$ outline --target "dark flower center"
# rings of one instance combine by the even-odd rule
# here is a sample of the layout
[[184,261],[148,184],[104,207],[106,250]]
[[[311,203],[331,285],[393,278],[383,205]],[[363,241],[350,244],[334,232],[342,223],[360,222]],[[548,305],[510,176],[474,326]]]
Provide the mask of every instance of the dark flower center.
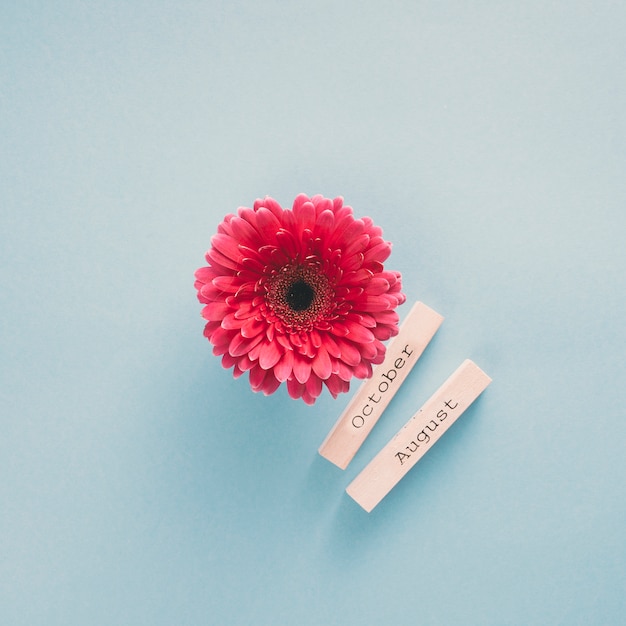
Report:
[[315,291],[308,283],[302,280],[298,280],[290,286],[285,295],[286,303],[295,311],[303,311],[309,308],[315,296]]
[[264,283],[269,316],[272,321],[277,321],[290,332],[308,331],[334,308],[334,290],[329,281],[328,277],[317,263],[298,264],[294,263],[273,270],[271,274]]

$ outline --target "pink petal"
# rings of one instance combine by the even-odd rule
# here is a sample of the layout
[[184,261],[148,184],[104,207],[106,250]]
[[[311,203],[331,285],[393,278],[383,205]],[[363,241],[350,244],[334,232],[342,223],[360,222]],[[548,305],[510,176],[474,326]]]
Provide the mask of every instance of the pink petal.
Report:
[[249,245],[261,243],[257,230],[246,220],[240,217],[236,217],[231,221],[231,225],[234,238],[243,243],[247,243]]
[[238,262],[224,255],[215,248],[211,248],[207,253],[207,261],[212,265],[215,270],[225,274],[238,269],[240,266]]
[[332,201],[319,194],[316,194],[310,199],[316,209],[317,215],[318,215],[323,211],[328,210],[332,210]]
[[246,221],[255,228],[256,226],[256,211],[248,207],[240,207],[238,210],[238,216],[242,219]]
[[[254,281],[249,281],[242,284],[235,294],[235,297],[239,300],[243,299],[243,297],[249,298],[256,293],[256,285]],[[243,270],[240,274],[244,274]]]
[[301,348],[303,344],[303,343],[302,339],[298,333],[293,333],[289,335],[289,338],[292,346],[297,348]]
[[281,359],[281,353],[276,342],[266,342],[262,344],[259,356],[259,364],[265,371],[270,369]]
[[372,367],[370,363],[360,362],[354,369],[354,376],[361,379],[365,379],[372,376]]
[[390,288],[390,283],[383,278],[376,277],[369,282],[366,287],[366,292],[370,295],[379,295],[388,292]]
[[360,299],[359,302],[359,309],[366,312],[376,312],[381,311],[388,310],[392,308],[390,304],[387,299],[381,296],[367,296]]
[[292,350],[288,350],[283,354],[282,358],[278,361],[274,367],[274,374],[277,379],[281,382],[288,380],[292,373],[293,369],[294,355]]
[[382,272],[384,268],[384,267],[383,263],[376,260],[372,260],[367,263],[368,270],[369,268],[373,273],[374,274],[378,274]]
[[358,252],[363,252],[370,240],[369,235],[363,234],[352,239],[343,252],[343,255],[347,258]]
[[219,321],[208,321],[205,326],[203,333],[206,338],[210,339],[215,330],[220,327],[220,325]]
[[249,378],[251,386],[255,392],[262,391],[266,396],[274,393],[280,384],[276,379],[271,371],[266,371],[256,365],[250,372]]
[[281,383],[281,381],[277,380],[270,369],[266,374],[265,378],[263,382],[262,389],[263,394],[267,396],[273,394],[277,390]]
[[256,365],[249,372],[249,378],[252,389],[257,392],[261,390],[265,377],[266,372],[260,366]]
[[308,356],[306,357],[313,358],[318,350],[313,346],[311,339],[309,335],[304,335],[301,349],[299,353]]
[[301,383],[305,384],[311,374],[311,365],[310,360],[306,359],[306,361],[303,357],[298,356],[294,359],[293,368],[293,373],[296,379]]
[[246,269],[257,274],[263,274],[266,268],[264,264],[257,259],[252,257],[242,257],[240,264],[237,268],[240,269],[241,266]]
[[212,284],[218,289],[222,291],[226,291],[234,293],[238,290],[241,285],[241,279],[236,276],[223,276],[218,276],[212,279]]
[[364,232],[365,226],[362,220],[354,220],[352,217],[345,226],[340,231],[339,224],[336,230],[337,240],[342,249],[346,249],[354,240],[359,238]]
[[305,230],[313,231],[315,225],[316,215],[316,211],[314,206],[308,199],[303,202],[295,202],[293,211],[298,229],[298,231],[301,235]]
[[250,360],[247,355],[242,355],[238,360],[237,365],[243,372],[248,371],[257,365],[257,363]]
[[222,364],[223,368],[228,369],[235,366],[237,363],[237,359],[231,355],[227,353],[222,356]]
[[302,400],[308,405],[313,405],[317,399],[314,397],[305,389],[302,396]]
[[224,329],[231,330],[238,330],[242,327],[245,322],[242,320],[237,318],[231,309],[229,313],[221,320],[221,325]]
[[211,283],[201,285],[200,289],[198,293],[198,298],[200,302],[207,304],[216,300],[224,300],[223,296],[223,292],[218,289]]
[[393,327],[384,325],[380,325],[373,329],[374,336],[381,341],[385,341],[395,335],[398,331],[397,327]]
[[280,247],[273,247],[271,251],[270,257],[267,263],[276,267],[286,265],[293,259]]
[[282,334],[276,334],[276,339],[280,344],[282,346],[288,351],[292,351],[293,347],[288,337]]
[[330,210],[323,210],[317,218],[314,233],[316,237],[320,238],[322,244],[326,245],[327,240],[329,240],[333,230],[335,218],[333,212]]
[[280,222],[270,210],[266,208],[260,208],[257,212],[257,228],[265,245],[266,244],[276,242],[276,235],[281,226]]
[[278,202],[274,199],[267,195],[263,200],[257,199],[254,204],[254,209],[257,210],[262,207],[269,209],[280,221],[282,217],[284,212],[284,211]]
[[352,320],[367,328],[374,328],[377,326],[376,319],[372,316],[363,312],[356,313],[351,311],[346,317],[347,320]]
[[383,242],[369,249],[365,253],[365,261],[368,263],[372,261],[377,261],[383,263],[389,256],[391,252],[391,243]]
[[234,301],[232,305],[235,310],[235,317],[239,319],[246,319],[253,315],[256,311],[256,307],[253,307],[252,302],[248,300],[240,300],[238,301]]
[[332,374],[332,365],[330,357],[327,351],[324,347],[321,347],[313,359],[312,366],[314,372],[320,379],[325,380]]
[[308,380],[306,384],[306,390],[309,395],[313,398],[317,398],[321,394],[323,386],[322,384],[322,380],[316,376],[311,376]]
[[209,338],[211,342],[217,349],[222,349],[221,354],[227,351],[228,345],[229,345],[233,335],[233,332],[226,329],[220,326],[214,330],[211,334]]
[[360,252],[353,255],[346,259],[342,258],[341,266],[344,271],[353,271],[359,269],[363,265],[364,257],[363,253]]
[[211,281],[215,275],[213,268],[209,267],[201,267],[193,274],[199,281],[203,283],[207,283]]
[[334,374],[326,380],[324,382],[333,397],[335,398],[341,393],[347,392],[349,388],[349,383],[343,380],[337,375]]
[[394,325],[398,323],[399,319],[398,312],[391,310],[387,311],[375,312],[374,316],[378,324],[387,324]]
[[262,335],[259,335],[253,338],[245,338],[240,334],[236,334],[231,341],[229,345],[229,352],[234,356],[241,356],[247,353],[252,348],[258,344],[262,340]]
[[242,257],[241,253],[239,249],[237,240],[227,235],[218,233],[211,238],[211,242],[214,248],[226,257],[236,262],[240,261]]
[[300,193],[295,197],[292,207],[292,213],[297,216],[297,211],[299,211],[302,205],[307,202],[310,202],[310,198],[304,193]]
[[222,302],[212,302],[203,308],[202,312],[202,316],[206,319],[210,321],[221,321],[224,317],[231,309],[226,303]]
[[326,333],[323,339],[323,344],[330,356],[337,358],[341,355],[339,347],[333,338],[330,334]]
[[253,337],[260,333],[264,329],[265,323],[253,317],[251,317],[244,321],[241,327],[241,333],[243,337],[249,338]]
[[336,341],[339,348],[341,352],[341,360],[345,363],[350,366],[355,366],[361,362],[361,355],[359,351],[355,345],[341,338],[337,338]]
[[380,238],[381,240],[383,232],[381,228],[373,223],[372,219],[366,216],[362,218],[362,219],[366,226],[366,229],[372,240],[376,239],[376,244]]
[[337,245],[341,246],[342,242],[347,240],[343,238],[343,233],[347,227],[351,225],[354,221],[351,208],[347,206],[345,206],[335,212],[335,224],[332,241],[333,246]]
[[353,367],[352,367],[341,361],[337,361],[336,366],[337,366],[337,370],[336,374],[344,381],[346,382],[350,381],[353,376],[354,376]]
[[238,248],[240,252],[241,258],[250,258],[259,261],[263,262],[263,260],[259,258],[259,253],[260,251],[259,246],[252,247],[240,242],[238,245]]
[[338,322],[334,322],[331,327],[330,331],[334,336],[339,337],[344,337],[349,334],[349,330],[347,326]]
[[292,378],[287,381],[287,387],[289,395],[294,399],[298,399],[302,397],[306,389],[304,384],[299,382],[295,379]]
[[360,268],[354,272],[345,275],[344,279],[347,284],[358,283],[365,281],[370,281],[374,275],[372,271],[366,268]]
[[372,360],[376,358],[378,354],[378,349],[373,341],[369,343],[364,343],[360,344],[360,348],[361,356],[362,360]]
[[385,354],[384,350],[383,352],[379,352],[377,356],[373,358],[372,357],[371,363],[372,365],[376,365],[382,363],[384,360]]
[[289,231],[282,229],[276,233],[276,239],[281,249],[289,258],[294,259],[296,258],[299,248],[299,247],[293,234]]
[[263,346],[263,342],[261,341],[248,350],[247,355],[243,355],[256,364],[259,358],[261,349]]
[[346,325],[349,331],[347,338],[355,342],[362,343],[366,343],[373,342],[375,338],[371,330],[355,322],[350,320],[346,320]]
[[316,329],[312,329],[309,334],[311,343],[316,350],[320,348],[322,345],[322,339],[320,334]]

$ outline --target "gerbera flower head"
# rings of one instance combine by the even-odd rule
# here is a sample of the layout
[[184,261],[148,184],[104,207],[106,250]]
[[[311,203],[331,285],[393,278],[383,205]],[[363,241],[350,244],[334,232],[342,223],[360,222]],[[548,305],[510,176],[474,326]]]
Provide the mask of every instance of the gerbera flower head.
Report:
[[311,197],[301,194],[295,199],[292,209],[284,209],[271,197],[255,201],[253,208],[241,207],[236,214],[227,214],[211,241],[211,247],[206,254],[208,265],[197,270],[195,286],[203,308],[202,315],[207,321],[204,331],[225,368],[232,368],[235,378],[248,371],[252,390],[271,394],[284,382],[290,396],[312,404],[326,386],[334,397],[348,390],[351,377],[362,379],[372,376],[372,365],[382,362],[385,352],[384,341],[398,333],[398,316],[394,308],[405,301],[399,272],[385,271],[383,264],[391,252],[391,244],[382,238],[382,230],[368,217],[356,219],[350,206],[344,205],[342,198],[328,199],[320,195]]

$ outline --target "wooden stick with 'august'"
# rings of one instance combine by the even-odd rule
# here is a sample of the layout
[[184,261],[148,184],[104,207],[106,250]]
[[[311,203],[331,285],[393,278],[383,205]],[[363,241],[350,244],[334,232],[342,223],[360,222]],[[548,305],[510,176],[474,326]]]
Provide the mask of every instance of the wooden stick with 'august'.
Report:
[[491,383],[491,378],[470,360],[466,360],[462,364],[352,482],[345,491],[369,513],[426,453],[484,390]]

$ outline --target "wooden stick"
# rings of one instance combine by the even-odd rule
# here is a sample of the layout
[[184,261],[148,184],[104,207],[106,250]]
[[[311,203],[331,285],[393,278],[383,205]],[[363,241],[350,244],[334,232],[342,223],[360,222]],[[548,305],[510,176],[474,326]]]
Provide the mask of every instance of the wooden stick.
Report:
[[346,490],[349,495],[369,513],[427,452],[491,382],[491,378],[470,360],[466,360],[351,483]]
[[346,468],[421,355],[445,318],[421,302],[417,302],[412,308],[400,328],[399,333],[388,346],[384,362],[376,367],[372,377],[362,384],[320,447],[318,453],[342,469]]

